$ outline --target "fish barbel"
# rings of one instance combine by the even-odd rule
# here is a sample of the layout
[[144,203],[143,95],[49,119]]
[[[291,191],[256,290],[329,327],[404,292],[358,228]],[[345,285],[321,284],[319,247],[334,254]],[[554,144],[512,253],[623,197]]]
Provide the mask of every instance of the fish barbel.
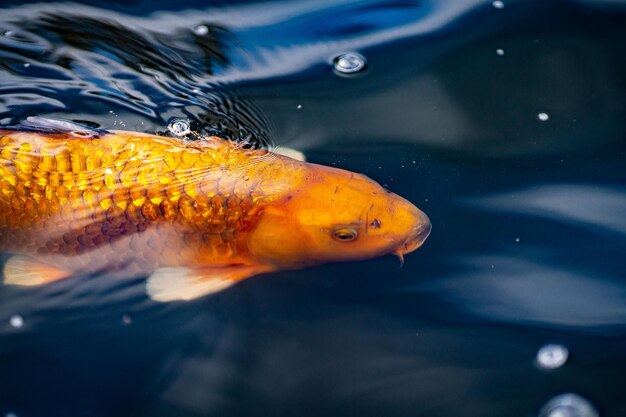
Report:
[[361,259],[393,253],[401,257],[421,245],[431,231],[428,218],[409,202],[387,191],[365,176],[296,160],[264,150],[246,149],[236,143],[213,137],[192,141],[133,132],[46,131],[0,130],[0,251],[13,254],[4,267],[4,280],[6,284],[35,285],[51,282],[74,274],[105,270],[125,276],[149,275],[148,292],[153,299],[164,301],[194,298],[223,289],[247,277],[274,270],[298,268],[319,263]]

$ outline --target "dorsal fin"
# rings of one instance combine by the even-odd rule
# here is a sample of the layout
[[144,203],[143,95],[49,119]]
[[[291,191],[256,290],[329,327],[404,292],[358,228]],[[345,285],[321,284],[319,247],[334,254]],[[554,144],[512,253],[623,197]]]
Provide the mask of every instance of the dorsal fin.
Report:
[[72,120],[56,119],[36,116],[32,116],[14,126],[3,126],[2,128],[6,129],[25,130],[46,133],[67,133],[72,134],[77,137],[93,138],[110,132],[90,125],[90,122],[84,122],[80,123]]

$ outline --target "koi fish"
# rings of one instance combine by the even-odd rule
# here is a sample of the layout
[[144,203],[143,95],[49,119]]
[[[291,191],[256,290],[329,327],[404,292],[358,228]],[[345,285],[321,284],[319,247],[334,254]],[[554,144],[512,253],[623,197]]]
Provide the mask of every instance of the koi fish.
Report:
[[273,271],[299,268],[329,262],[361,260],[392,253],[401,258],[421,246],[432,230],[428,217],[412,204],[363,175],[305,162],[265,150],[247,149],[236,143],[212,136],[193,141],[134,132],[93,130],[70,124],[39,130],[0,129],[0,251],[12,254],[2,270],[5,284],[28,286],[50,283],[79,273],[94,273],[101,271],[126,277],[148,276],[147,294],[156,301],[188,300],[222,290],[248,277]]

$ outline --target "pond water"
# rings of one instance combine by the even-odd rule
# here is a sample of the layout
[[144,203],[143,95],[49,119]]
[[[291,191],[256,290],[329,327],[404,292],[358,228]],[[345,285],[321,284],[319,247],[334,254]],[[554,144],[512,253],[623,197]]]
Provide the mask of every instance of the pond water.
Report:
[[[626,416],[626,61],[626,2],[618,0],[475,0],[109,1],[43,3],[5,0],[0,7],[0,125],[13,125],[33,116],[91,122],[103,128],[167,134],[173,119],[190,123],[190,129],[271,146],[287,146],[304,152],[309,161],[364,173],[419,206],[430,217],[434,230],[425,245],[407,258],[402,269],[393,257],[260,275],[220,293],[189,302],[155,303],[146,296],[144,279],[109,279],[105,276],[76,277],[39,288],[0,287],[0,415],[25,417],[86,416],[347,416],[533,416],[550,414],[544,404],[560,394],[574,393],[604,417]],[[363,70],[347,75],[334,69],[335,58],[354,51],[367,60]],[[565,351],[537,352],[548,343],[561,345]],[[570,406],[571,416],[591,416],[590,411]]]

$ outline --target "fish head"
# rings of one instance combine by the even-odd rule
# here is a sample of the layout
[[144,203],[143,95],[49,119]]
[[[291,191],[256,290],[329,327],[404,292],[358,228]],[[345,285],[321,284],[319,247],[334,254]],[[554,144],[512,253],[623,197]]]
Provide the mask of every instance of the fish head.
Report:
[[248,248],[255,257],[278,267],[293,267],[330,262],[361,260],[394,253],[403,261],[403,256],[419,248],[430,234],[431,225],[427,216],[410,202],[384,188],[366,176],[339,169],[310,164],[302,184],[280,201],[264,208],[256,225],[248,236]]

